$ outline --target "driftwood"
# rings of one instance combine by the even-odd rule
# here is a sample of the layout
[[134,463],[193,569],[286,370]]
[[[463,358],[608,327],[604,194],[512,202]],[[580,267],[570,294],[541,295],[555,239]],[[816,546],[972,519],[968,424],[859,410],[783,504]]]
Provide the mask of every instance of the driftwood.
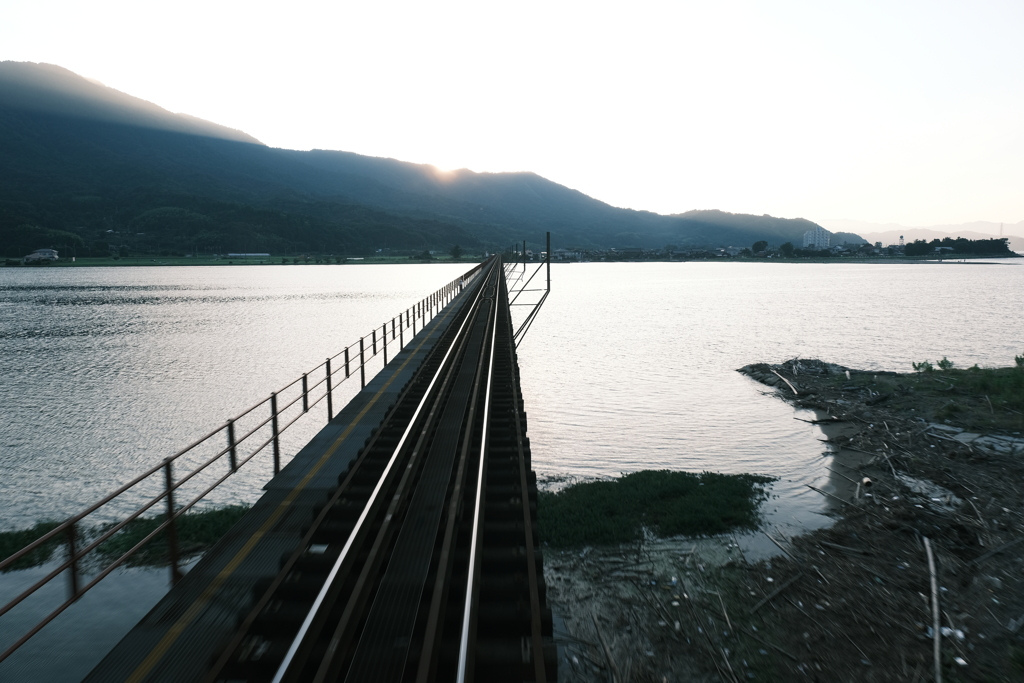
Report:
[[808,484],[806,484],[807,487],[821,494],[832,498],[845,505],[850,505],[849,501],[845,501],[838,497]]
[[799,560],[795,557],[788,551],[775,539],[772,536],[762,529],[762,533],[767,537],[788,557],[798,562]]
[[785,382],[789,387],[793,391],[794,395],[799,395],[799,393],[792,383],[791,383],[780,374],[774,370],[771,370],[773,374],[774,374]]
[[802,576],[802,572],[799,572],[793,576],[782,584],[760,601],[749,610],[749,614],[753,614],[766,604],[776,597],[787,588],[798,580]]
[[935,683],[942,683],[941,656],[941,642],[940,613],[938,597],[937,579],[933,554],[929,538],[923,536],[923,541],[927,556],[930,578],[933,625],[933,652],[935,675]]
[[860,554],[867,555],[872,555],[869,551],[853,548],[825,541],[820,540],[816,543],[832,548],[844,551]]
[[743,633],[766,646],[771,648],[779,652],[793,661],[799,661],[798,658],[779,647],[771,643],[764,640],[748,629],[744,627],[742,630]]
[[596,632],[603,648],[612,676],[613,683],[617,683],[622,680],[615,662],[609,647],[603,636],[599,626],[598,621],[595,615],[591,614]]
[[989,558],[1014,546],[1024,541],[1024,537],[1020,537],[1016,539],[987,552],[971,561],[969,564],[978,564]]

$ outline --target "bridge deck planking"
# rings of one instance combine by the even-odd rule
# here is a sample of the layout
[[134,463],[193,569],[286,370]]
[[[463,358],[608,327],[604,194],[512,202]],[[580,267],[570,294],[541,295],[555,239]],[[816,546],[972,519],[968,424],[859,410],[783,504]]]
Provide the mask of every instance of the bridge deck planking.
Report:
[[242,609],[251,602],[252,589],[258,580],[276,575],[281,556],[294,550],[301,529],[310,523],[313,506],[322,504],[374,428],[378,426],[396,397],[438,340],[454,313],[463,305],[470,290],[466,289],[430,320],[382,370],[263,488],[267,491],[250,510],[122,640],[82,682],[126,681],[151,683],[199,681],[226,640],[234,633]]

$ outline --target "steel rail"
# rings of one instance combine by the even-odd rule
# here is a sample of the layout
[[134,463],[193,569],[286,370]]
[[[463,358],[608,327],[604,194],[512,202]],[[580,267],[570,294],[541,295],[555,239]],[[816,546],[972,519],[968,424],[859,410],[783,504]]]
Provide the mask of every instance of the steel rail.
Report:
[[[470,550],[468,579],[463,614],[457,676],[457,683],[466,683],[469,652],[470,631],[478,582],[479,567],[477,563],[478,546],[481,533],[480,520],[482,511],[483,489],[485,485],[486,467],[486,453],[488,441],[488,426],[494,370],[494,361],[498,319],[495,314],[491,338],[487,376],[487,386],[485,391],[482,418],[482,432],[480,441],[479,462],[473,521],[472,539]],[[497,289],[496,285],[493,299],[497,304]]]
[[432,378],[407,425],[387,464],[348,537],[338,557],[334,563],[323,586],[319,592],[272,679],[272,683],[281,683],[316,618],[329,590],[354,544],[356,539],[400,454],[419,416],[431,395],[435,384],[446,367],[448,359],[464,331],[474,309],[478,306],[484,286],[478,291],[468,314],[463,320],[445,354],[437,371]]
[[[330,639],[326,655],[321,662],[311,683],[323,683],[338,676],[340,667],[345,663],[337,658],[349,636],[353,635],[352,628],[362,616],[376,580],[374,575],[384,561],[393,562],[394,546],[383,552],[385,544],[389,546],[391,535],[400,533],[400,529],[392,529],[398,510],[406,504],[406,499],[415,497],[415,486],[412,480],[417,480],[426,466],[429,444],[440,426],[438,418],[444,410],[454,386],[460,363],[464,360],[471,334],[470,323],[475,323],[480,315],[490,316],[494,314],[493,305],[484,312],[483,304],[488,298],[483,296],[465,318],[466,334],[457,334],[459,348],[448,367],[444,371],[445,362],[441,362],[440,369],[446,373],[442,385],[432,399],[430,409],[422,426],[418,428],[419,436],[406,461],[405,471],[394,489],[394,494],[381,527],[375,537],[367,558],[364,562],[351,597],[347,603]],[[402,525],[408,519],[406,511],[402,516]],[[482,290],[488,287],[486,281],[482,286]],[[473,383],[479,384],[479,377]]]
[[[469,321],[473,319],[479,302],[479,291],[476,298],[469,307],[466,315],[458,331],[452,338],[452,343],[438,367],[438,369],[426,390],[418,408],[410,420],[409,424],[406,428],[406,432],[402,439],[407,438],[413,427],[418,420],[418,416],[426,400],[431,398],[433,387],[441,373],[444,373],[448,358],[451,354],[453,348],[457,345],[463,348],[465,336],[462,333]],[[397,457],[404,445],[400,442],[395,449],[388,466],[383,473],[379,475],[378,486],[374,492],[374,496],[379,495],[379,489],[388,477],[388,472],[394,464],[396,455]],[[321,592],[325,599],[327,594],[332,588],[333,579],[330,576],[324,583]],[[371,499],[364,505],[361,517],[361,519],[365,517],[375,502],[372,495]],[[347,546],[351,546],[354,539],[358,533],[359,529],[354,527],[348,538]],[[326,667],[330,666],[330,662],[325,660],[321,665],[317,675],[322,675]],[[334,565],[339,571],[344,559],[339,556],[338,560]],[[399,488],[402,488],[409,473],[406,473],[399,484]],[[385,519],[385,526],[390,518],[393,511],[389,509],[389,513]],[[347,620],[343,617],[339,626],[340,629]],[[311,537],[314,530],[312,528],[308,535]],[[415,458],[415,450],[409,457]],[[341,488],[340,486],[336,496],[341,494]],[[392,501],[392,508],[396,504]],[[435,402],[439,399],[434,397]],[[375,542],[375,549],[377,546],[377,542]],[[338,576],[335,572],[334,577]],[[433,414],[433,408],[430,413]],[[422,442],[422,434],[420,440]],[[299,657],[296,653],[295,657]]]
[[[426,683],[433,680],[436,673],[437,657],[443,630],[443,614],[449,588],[448,574],[454,561],[458,518],[465,487],[468,463],[472,446],[473,429],[479,404],[480,384],[477,380],[473,385],[462,443],[445,525],[445,532],[439,555],[435,580],[423,638],[423,643],[416,678],[417,683]],[[476,373],[478,377],[483,376],[486,357],[481,353]]]

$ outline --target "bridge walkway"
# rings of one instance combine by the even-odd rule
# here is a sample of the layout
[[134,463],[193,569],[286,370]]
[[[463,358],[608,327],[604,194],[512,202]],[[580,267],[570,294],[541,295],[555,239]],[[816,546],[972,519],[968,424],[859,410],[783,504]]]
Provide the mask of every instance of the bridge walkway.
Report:
[[303,449],[264,487],[266,492],[240,521],[205,555],[83,681],[87,682],[176,683],[201,680],[225,642],[237,630],[240,607],[249,603],[256,583],[277,574],[281,557],[293,551],[310,519],[310,509],[323,504],[398,396],[471,295],[470,287],[454,297]]

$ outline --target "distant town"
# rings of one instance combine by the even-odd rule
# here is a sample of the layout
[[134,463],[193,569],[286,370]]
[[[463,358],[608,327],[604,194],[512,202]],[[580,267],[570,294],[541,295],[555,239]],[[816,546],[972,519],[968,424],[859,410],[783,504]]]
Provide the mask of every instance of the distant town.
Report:
[[[804,233],[801,247],[789,241],[776,246],[763,239],[749,246],[685,247],[670,244],[660,248],[625,247],[596,249],[554,249],[550,258],[556,262],[633,261],[668,261],[722,259],[742,260],[755,259],[900,259],[925,260],[957,258],[1021,257],[1009,248],[1007,238],[971,239],[950,237],[905,243],[901,236],[899,243],[886,245],[881,242],[831,245],[832,233],[818,226]],[[329,264],[391,262],[472,261],[487,257],[491,252],[470,253],[454,244],[448,251],[434,250],[419,251],[379,249],[373,254],[357,257],[329,254],[274,255],[268,252],[234,252],[204,255],[194,254],[164,255],[160,258],[147,258],[149,254],[130,254],[126,249],[107,258],[71,257],[61,258],[58,250],[50,248],[38,249],[20,259],[5,259],[4,266],[32,266],[65,265],[77,262],[81,265],[117,265],[250,264]],[[525,260],[536,262],[547,258],[546,252],[526,248]],[[512,247],[505,252],[507,261],[523,260],[523,248]]]
[[[980,239],[950,238],[914,241],[906,244],[901,236],[899,243],[886,245],[881,242],[854,244],[846,243],[832,245],[830,232],[819,226],[804,232],[802,245],[798,247],[791,242],[774,245],[764,240],[756,242],[749,247],[727,246],[712,248],[695,248],[670,245],[657,249],[629,247],[595,250],[575,250],[561,249],[553,250],[552,261],[596,261],[738,259],[821,259],[825,258],[914,259],[1021,257],[1010,249],[1007,238]],[[527,249],[527,259],[534,260],[534,253]]]

